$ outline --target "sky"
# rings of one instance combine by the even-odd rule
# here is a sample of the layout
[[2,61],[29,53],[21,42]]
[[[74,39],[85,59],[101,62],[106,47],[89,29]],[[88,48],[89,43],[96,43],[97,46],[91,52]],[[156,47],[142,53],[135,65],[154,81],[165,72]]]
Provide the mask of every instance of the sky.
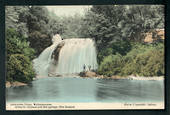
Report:
[[67,5],[63,6],[59,5],[57,6],[46,6],[48,10],[53,12],[58,16],[74,16],[72,15],[77,14],[84,15],[85,11],[86,10],[92,6],[84,5]]

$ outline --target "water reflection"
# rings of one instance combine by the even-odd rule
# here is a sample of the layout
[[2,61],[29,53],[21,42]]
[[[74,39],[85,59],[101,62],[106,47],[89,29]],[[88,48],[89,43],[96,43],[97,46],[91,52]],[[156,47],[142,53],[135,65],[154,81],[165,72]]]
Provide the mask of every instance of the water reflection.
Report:
[[151,101],[149,102],[156,101],[163,101],[164,99],[163,81],[146,81],[128,80],[114,80],[104,79],[101,79],[97,80],[97,88],[96,97],[97,101],[101,101],[101,102],[105,101],[110,102],[146,102]]
[[47,78],[43,78],[32,82],[32,84],[30,84],[27,86],[19,87],[7,88],[6,91],[6,95],[7,101],[12,102],[40,102],[38,101],[43,102],[47,102],[51,100],[51,99],[53,100],[57,97],[59,93],[58,92],[58,87],[56,82],[57,82],[56,80]]
[[32,82],[33,83],[26,86],[21,87],[7,88],[6,91],[6,98],[7,102],[141,102],[155,102],[159,102],[164,100],[164,92],[163,81],[154,81],[126,80],[122,80],[100,79],[83,78],[63,77],[58,77],[60,78],[53,77],[49,77],[47,78],[42,78]]
[[55,101],[64,102],[94,102],[95,100],[95,96],[94,94],[96,90],[96,80],[91,79],[75,78],[62,78],[64,79],[60,79],[59,84],[59,93],[61,97],[57,97],[59,98]]

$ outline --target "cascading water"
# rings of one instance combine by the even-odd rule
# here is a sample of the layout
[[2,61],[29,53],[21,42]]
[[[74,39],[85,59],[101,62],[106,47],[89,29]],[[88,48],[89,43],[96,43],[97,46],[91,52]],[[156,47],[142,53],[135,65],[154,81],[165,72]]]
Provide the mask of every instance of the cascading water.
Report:
[[33,60],[33,65],[36,72],[39,78],[40,77],[44,77],[48,76],[48,69],[50,66],[52,60],[51,59],[52,52],[54,51],[57,46],[61,41],[62,40],[60,36],[58,34],[54,36],[52,40],[53,44],[49,47],[44,50],[40,55],[39,57]]
[[[33,60],[34,64],[34,67],[38,76],[45,77],[49,75],[55,75],[72,74],[81,72],[85,70],[96,70],[98,65],[97,64],[96,54],[95,43],[93,40],[88,38],[84,39],[69,39],[61,40],[61,38],[58,34],[58,36],[54,36],[53,40],[53,44],[42,52],[39,57]],[[50,58],[54,55],[53,53],[57,47],[61,42],[62,41],[64,42],[64,46],[60,49],[59,54],[59,59],[57,60]],[[55,64],[53,63],[56,62]]]
[[95,42],[91,39],[88,38],[84,39],[68,39],[64,40],[65,44],[62,48],[60,52],[59,57],[58,64],[56,68],[56,74],[68,74],[77,73],[81,72],[85,70],[96,70],[98,65],[97,64],[96,55]]

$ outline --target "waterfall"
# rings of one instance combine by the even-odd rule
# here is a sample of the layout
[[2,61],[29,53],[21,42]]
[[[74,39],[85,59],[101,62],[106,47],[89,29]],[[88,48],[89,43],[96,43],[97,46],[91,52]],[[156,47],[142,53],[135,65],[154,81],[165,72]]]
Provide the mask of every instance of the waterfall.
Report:
[[33,66],[35,70],[37,75],[39,76],[37,77],[44,77],[48,76],[48,69],[50,66],[52,60],[51,59],[52,52],[54,51],[57,46],[61,41],[61,37],[57,34],[58,35],[53,36],[52,40],[53,44],[49,47],[44,50],[39,56],[39,57],[33,60]]
[[[84,71],[84,69],[89,70],[96,70],[98,65],[97,64],[96,54],[95,43],[92,39],[87,38],[85,39],[68,39],[64,40],[65,44],[62,48],[60,52],[59,57],[58,64],[56,68],[56,74],[67,74],[78,73]],[[85,69],[84,67],[85,65]]]
[[[35,70],[36,70],[37,75],[43,77],[47,77],[48,75],[49,74],[54,75],[73,74],[81,72],[85,70],[96,70],[98,65],[97,64],[96,54],[95,43],[92,39],[88,38],[84,39],[79,39],[77,38],[73,39],[69,39],[61,40],[61,37],[57,36],[53,37],[53,44],[42,52],[39,57],[33,60]],[[64,46],[60,49],[59,56],[58,60],[57,60],[50,58],[54,56],[51,56],[56,54],[53,54],[57,48],[61,42],[62,41],[64,42]],[[54,62],[58,62],[56,63],[54,65]]]

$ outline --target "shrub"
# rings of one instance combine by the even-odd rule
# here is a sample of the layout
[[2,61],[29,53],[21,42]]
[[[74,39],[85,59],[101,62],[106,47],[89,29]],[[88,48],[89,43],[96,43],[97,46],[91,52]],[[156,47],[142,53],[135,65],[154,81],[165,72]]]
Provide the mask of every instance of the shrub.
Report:
[[22,54],[12,54],[10,57],[8,62],[7,63],[7,80],[9,81],[13,81],[28,82],[32,81],[32,80],[35,75],[35,73],[34,73],[32,64],[28,57],[27,57]]
[[119,54],[115,54],[117,55],[112,55],[106,56],[100,65],[98,71],[99,74],[103,74],[109,76],[115,75],[119,75],[121,73],[121,69],[124,64],[124,62],[121,55]]
[[133,45],[132,50],[125,55],[123,56],[119,54],[113,55],[105,56],[103,60],[99,66],[98,71],[99,74],[103,74],[108,76],[115,75],[120,75],[124,76],[131,75],[148,76],[160,76],[164,75],[164,46],[162,43],[154,44],[140,44],[138,43]]
[[6,57],[7,76],[7,81],[15,81],[28,82],[32,81],[32,80],[35,75],[32,64],[31,60],[34,58],[34,53],[35,53],[33,49],[29,47],[29,43],[27,42],[26,38],[25,38],[17,33],[14,29],[7,29],[6,32],[6,49],[7,53]]
[[131,49],[132,46],[131,46],[130,42],[126,41],[127,40],[124,41],[120,40],[122,41],[118,41],[110,43],[108,46],[104,46],[103,44],[102,48],[98,49],[98,56],[97,54],[98,63],[100,64],[105,57],[111,55],[116,55],[118,53],[122,55],[122,56],[127,54]]
[[141,75],[146,76],[160,76],[164,75],[164,55],[163,51],[157,50],[153,50],[149,52],[145,55],[148,55],[149,57],[149,59],[145,61],[147,61],[147,64],[141,68]]

